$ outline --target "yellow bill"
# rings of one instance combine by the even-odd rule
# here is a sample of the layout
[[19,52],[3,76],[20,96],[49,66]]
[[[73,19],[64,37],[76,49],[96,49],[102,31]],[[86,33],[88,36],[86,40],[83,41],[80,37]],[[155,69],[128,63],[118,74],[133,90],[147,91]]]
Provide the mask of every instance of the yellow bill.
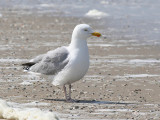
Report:
[[100,37],[102,35],[98,32],[93,32],[92,35],[95,36]]

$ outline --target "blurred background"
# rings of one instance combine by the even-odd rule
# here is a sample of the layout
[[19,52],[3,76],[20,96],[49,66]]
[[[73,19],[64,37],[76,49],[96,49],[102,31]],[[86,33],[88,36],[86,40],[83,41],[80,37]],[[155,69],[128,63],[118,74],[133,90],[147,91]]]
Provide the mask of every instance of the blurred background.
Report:
[[[113,24],[118,27],[121,27],[121,32],[122,31],[127,32],[123,29],[127,29],[128,33],[127,34],[133,37],[131,38],[137,38],[142,39],[139,42],[147,43],[152,44],[159,43],[160,32],[159,27],[160,29],[160,9],[159,11],[160,5],[160,1],[158,0],[153,0],[155,1],[149,0],[119,0],[121,1],[113,0],[75,0],[77,1],[69,0],[4,0],[0,0],[0,5],[1,17],[3,16],[2,12],[10,12],[14,13],[15,12],[19,14],[26,14],[47,15],[45,14],[52,16],[63,16],[78,17],[82,19],[84,17],[91,17],[94,19],[98,19],[100,20],[98,24],[107,27],[109,27],[105,24]],[[126,28],[122,28],[122,26],[125,27]],[[114,21],[114,23],[111,22]]]

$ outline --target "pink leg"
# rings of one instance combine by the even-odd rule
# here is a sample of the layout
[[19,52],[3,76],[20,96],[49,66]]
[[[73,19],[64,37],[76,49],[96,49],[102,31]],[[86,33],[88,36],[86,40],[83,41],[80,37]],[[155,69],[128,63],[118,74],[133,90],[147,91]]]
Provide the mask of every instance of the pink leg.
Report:
[[69,93],[68,95],[66,89],[65,85],[63,85],[63,89],[65,94],[66,101],[72,103],[70,102],[75,102],[75,101],[71,99],[71,84],[69,84]]
[[71,100],[71,84],[69,84],[69,100]]
[[66,89],[65,85],[63,85],[64,95],[65,93],[66,102],[68,99]]
[[69,84],[69,95],[68,102],[72,103],[77,101],[74,101],[76,100],[71,99],[71,84]]

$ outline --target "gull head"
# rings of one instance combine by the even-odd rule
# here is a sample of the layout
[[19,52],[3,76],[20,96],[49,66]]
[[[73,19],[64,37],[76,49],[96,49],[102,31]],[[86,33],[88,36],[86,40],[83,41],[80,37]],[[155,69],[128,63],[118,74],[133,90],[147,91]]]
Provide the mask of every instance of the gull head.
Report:
[[95,36],[100,37],[101,35],[101,34],[97,32],[93,32],[92,28],[88,25],[86,24],[80,24],[76,26],[73,31],[72,35],[72,39],[76,39],[85,40],[90,37],[93,36]]

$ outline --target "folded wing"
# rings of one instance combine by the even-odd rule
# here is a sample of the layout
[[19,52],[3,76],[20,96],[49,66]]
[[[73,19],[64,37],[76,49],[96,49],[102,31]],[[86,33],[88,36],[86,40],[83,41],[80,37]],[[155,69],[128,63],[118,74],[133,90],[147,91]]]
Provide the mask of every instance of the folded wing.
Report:
[[58,48],[54,50],[47,52],[47,54],[45,54],[38,56],[30,61],[29,63],[22,64],[23,66],[28,67],[28,70],[33,72],[40,73],[48,75],[53,75],[60,71],[67,65],[69,61],[68,57],[69,53],[67,49],[65,48],[67,47],[61,47],[59,48]]

